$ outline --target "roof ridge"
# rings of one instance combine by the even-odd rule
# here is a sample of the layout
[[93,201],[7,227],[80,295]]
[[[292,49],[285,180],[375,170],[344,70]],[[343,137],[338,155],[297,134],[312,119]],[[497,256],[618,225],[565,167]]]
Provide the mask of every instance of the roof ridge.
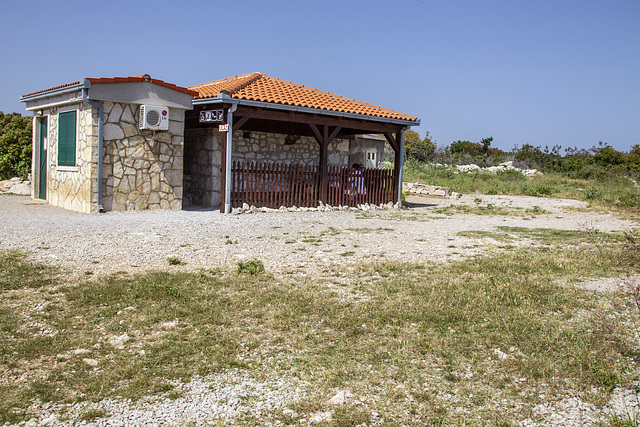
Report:
[[252,73],[247,73],[224,78],[222,79],[214,80],[209,82],[203,83],[197,85],[189,86],[187,87],[194,90],[202,87],[214,84],[220,84],[218,83],[228,82],[242,78],[250,76],[257,73],[258,74],[262,74],[258,72],[250,72]]
[[229,91],[230,94],[233,94],[241,90],[255,82],[264,76],[261,72],[255,72],[250,74],[251,78],[244,83],[234,88],[232,88]]
[[262,74],[265,77],[286,84],[293,86],[299,87],[313,92],[322,94],[330,96],[334,98],[356,103],[362,105],[380,110],[393,113],[398,114],[409,117],[413,117],[413,116],[393,110],[382,107],[377,105],[371,104],[351,98],[318,89],[300,84],[289,81],[284,80],[274,77]]

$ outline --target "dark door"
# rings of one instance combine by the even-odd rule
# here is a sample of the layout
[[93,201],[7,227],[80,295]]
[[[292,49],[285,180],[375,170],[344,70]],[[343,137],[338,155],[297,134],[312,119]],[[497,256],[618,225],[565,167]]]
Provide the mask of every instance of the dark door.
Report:
[[45,200],[46,198],[47,164],[47,145],[48,141],[47,136],[48,136],[47,127],[47,117],[43,117],[39,119],[39,159],[38,182],[38,198]]

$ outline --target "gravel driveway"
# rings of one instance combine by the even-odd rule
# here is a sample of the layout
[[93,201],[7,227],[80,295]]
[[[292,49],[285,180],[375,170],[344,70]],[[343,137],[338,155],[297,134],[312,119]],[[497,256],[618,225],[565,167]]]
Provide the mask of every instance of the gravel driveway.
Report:
[[[457,235],[460,231],[471,230],[491,231],[502,225],[536,228],[578,229],[593,228],[604,231],[630,229],[632,223],[613,216],[585,210],[586,204],[580,201],[516,196],[481,196],[483,206],[509,207],[515,214],[510,216],[433,213],[435,208],[456,204],[476,205],[475,196],[468,195],[459,200],[415,197],[407,200],[409,209],[385,211],[279,212],[233,215],[224,215],[214,210],[116,212],[88,215],[57,208],[26,197],[3,195],[0,200],[0,248],[18,248],[29,251],[33,259],[67,267],[75,274],[85,274],[88,270],[97,274],[119,271],[135,271],[167,268],[189,270],[234,266],[238,260],[259,258],[272,273],[309,274],[343,268],[362,260],[388,260],[436,263],[476,254],[484,250],[484,245]],[[524,210],[536,206],[549,212],[544,214],[526,214]],[[167,258],[180,259],[185,265],[169,267]]]

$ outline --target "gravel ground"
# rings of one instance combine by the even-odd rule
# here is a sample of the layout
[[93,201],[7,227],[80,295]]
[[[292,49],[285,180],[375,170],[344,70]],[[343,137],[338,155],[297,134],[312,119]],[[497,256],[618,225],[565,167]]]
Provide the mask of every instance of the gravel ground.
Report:
[[[435,198],[408,198],[409,209],[384,211],[279,212],[233,215],[225,215],[213,210],[147,211],[86,215],[58,208],[21,196],[0,196],[0,248],[19,248],[29,251],[33,259],[67,267],[78,275],[90,270],[97,274],[119,271],[136,271],[168,268],[168,258],[177,258],[186,264],[172,268],[192,271],[201,268],[234,267],[238,260],[260,259],[272,273],[296,271],[300,274],[314,274],[365,260],[390,260],[438,263],[476,254],[484,250],[483,246],[474,245],[477,241],[457,236],[458,232],[468,230],[494,231],[499,225],[566,229],[570,230],[592,228],[604,231],[629,229],[633,224],[610,215],[581,211],[585,204],[579,201],[516,196],[482,196],[482,203],[513,208],[519,216],[500,216],[457,214],[448,216],[431,212],[434,208],[457,204],[475,205],[471,195],[455,201]],[[551,213],[525,216],[522,211],[536,206]]]
[[[408,198],[408,209],[387,211],[277,212],[235,215],[223,215],[213,210],[149,211],[87,215],[64,210],[24,197],[2,195],[0,202],[0,249],[17,248],[29,251],[32,259],[68,268],[70,274],[84,275],[89,270],[97,275],[119,271],[132,272],[151,269],[197,270],[201,268],[232,267],[240,260],[259,259],[272,274],[318,275],[346,269],[363,261],[388,260],[440,263],[482,253],[488,245],[476,245],[477,241],[458,236],[458,232],[468,230],[494,231],[498,225],[575,230],[590,228],[606,231],[631,229],[635,224],[610,215],[586,210],[582,201],[513,196],[481,196],[483,205],[511,208],[514,215],[502,216],[458,214],[448,215],[434,213],[432,209],[453,204],[476,205],[473,194],[456,201],[432,198]],[[81,425],[163,425],[206,424],[214,422],[231,423],[238,414],[248,414],[265,425],[270,424],[260,416],[306,396],[303,384],[276,375],[270,380],[261,382],[244,374],[229,372],[215,377],[199,378],[181,386],[184,396],[174,400],[154,398],[136,403],[105,400],[92,407],[105,409],[108,416]],[[604,411],[570,396],[559,396],[558,400],[535,408],[546,420],[543,424],[524,421],[522,425],[590,425],[607,411],[638,410],[638,392],[620,389]],[[69,425],[55,414],[62,408],[34,403],[33,411],[42,415],[20,425]],[[81,403],[65,408],[67,419],[75,419],[94,404]],[[612,289],[611,283],[590,281],[587,287],[604,291]],[[549,212],[535,215],[523,212],[536,206]],[[168,266],[169,257],[179,258],[184,265]]]

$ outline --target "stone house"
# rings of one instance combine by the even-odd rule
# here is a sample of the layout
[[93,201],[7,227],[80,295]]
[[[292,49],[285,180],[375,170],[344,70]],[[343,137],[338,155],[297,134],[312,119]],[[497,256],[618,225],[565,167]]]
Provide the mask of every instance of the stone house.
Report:
[[[146,209],[179,209],[193,204],[203,206],[221,206],[221,210],[229,212],[229,195],[236,190],[232,185],[231,161],[262,164],[266,162],[290,165],[317,165],[317,176],[314,180],[314,203],[327,198],[327,170],[331,166],[348,168],[356,163],[374,169],[381,165],[386,141],[390,143],[398,155],[394,174],[396,187],[401,174],[401,155],[404,129],[420,124],[415,117],[270,77],[260,73],[252,73],[188,87],[181,87],[144,75],[117,78],[90,78],[24,95],[20,98],[34,114],[33,138],[32,195],[53,205],[86,213]],[[386,185],[386,198],[397,198],[398,192]],[[147,123],[149,117],[162,123]]]
[[[90,78],[21,96],[28,111],[34,111],[32,186],[33,197],[45,200],[52,205],[87,213],[114,210],[145,209],[178,209],[182,207],[183,183],[184,119],[186,110],[191,109],[194,93],[187,89],[143,75],[123,78]],[[168,106],[168,130],[163,132],[139,128],[140,106],[148,104]]]

